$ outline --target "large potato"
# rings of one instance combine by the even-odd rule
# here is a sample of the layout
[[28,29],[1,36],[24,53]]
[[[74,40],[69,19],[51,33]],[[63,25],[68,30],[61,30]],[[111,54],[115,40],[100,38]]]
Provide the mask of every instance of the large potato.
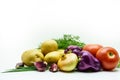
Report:
[[27,50],[24,52],[23,53],[21,57],[22,62],[26,65],[29,66],[33,65],[33,63],[39,61],[43,61],[44,60],[44,56],[39,49],[29,49],[31,50]]
[[46,55],[44,58],[44,60],[48,63],[57,63],[60,58],[64,55],[64,50],[60,50],[56,51],[50,52],[47,54]]
[[48,40],[44,41],[41,45],[41,52],[45,55],[50,52],[55,51],[58,49],[58,45],[56,41],[54,40]]

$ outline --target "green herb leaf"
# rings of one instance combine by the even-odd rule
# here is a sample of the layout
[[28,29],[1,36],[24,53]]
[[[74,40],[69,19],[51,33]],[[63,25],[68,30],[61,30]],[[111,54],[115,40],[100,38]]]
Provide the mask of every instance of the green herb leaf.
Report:
[[61,49],[65,49],[70,45],[74,45],[78,46],[82,48],[82,47],[86,44],[80,41],[80,37],[78,36],[76,36],[68,34],[64,34],[62,38],[57,39],[53,39],[58,43],[58,48]]

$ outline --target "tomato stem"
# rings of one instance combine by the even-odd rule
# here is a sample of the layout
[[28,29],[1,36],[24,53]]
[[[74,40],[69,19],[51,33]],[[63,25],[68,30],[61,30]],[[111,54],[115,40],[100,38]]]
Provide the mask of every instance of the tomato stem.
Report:
[[111,56],[115,55],[111,52],[108,54]]
[[110,52],[108,53],[110,54],[108,54],[110,58],[114,58],[115,57],[114,53]]

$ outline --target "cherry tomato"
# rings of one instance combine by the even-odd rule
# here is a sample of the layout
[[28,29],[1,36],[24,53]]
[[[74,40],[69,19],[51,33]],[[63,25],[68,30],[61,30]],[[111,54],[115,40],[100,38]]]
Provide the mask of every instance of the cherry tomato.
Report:
[[105,70],[110,71],[114,69],[117,65],[119,61],[119,54],[118,53],[114,48],[110,47],[104,47],[100,49],[99,49],[96,54],[96,58],[101,62],[101,65],[104,71]]
[[83,50],[87,50],[88,51],[94,56],[96,56],[97,51],[104,46],[100,45],[101,44],[88,44],[84,46],[83,49]]

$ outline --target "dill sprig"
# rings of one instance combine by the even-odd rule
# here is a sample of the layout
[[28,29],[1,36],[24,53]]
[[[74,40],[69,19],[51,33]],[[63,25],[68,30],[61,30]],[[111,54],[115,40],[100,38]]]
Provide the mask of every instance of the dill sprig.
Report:
[[70,45],[74,45],[78,46],[82,48],[82,47],[86,44],[80,41],[80,37],[78,36],[76,36],[68,34],[64,34],[62,38],[54,39],[58,44],[58,48],[61,49],[65,49]]

